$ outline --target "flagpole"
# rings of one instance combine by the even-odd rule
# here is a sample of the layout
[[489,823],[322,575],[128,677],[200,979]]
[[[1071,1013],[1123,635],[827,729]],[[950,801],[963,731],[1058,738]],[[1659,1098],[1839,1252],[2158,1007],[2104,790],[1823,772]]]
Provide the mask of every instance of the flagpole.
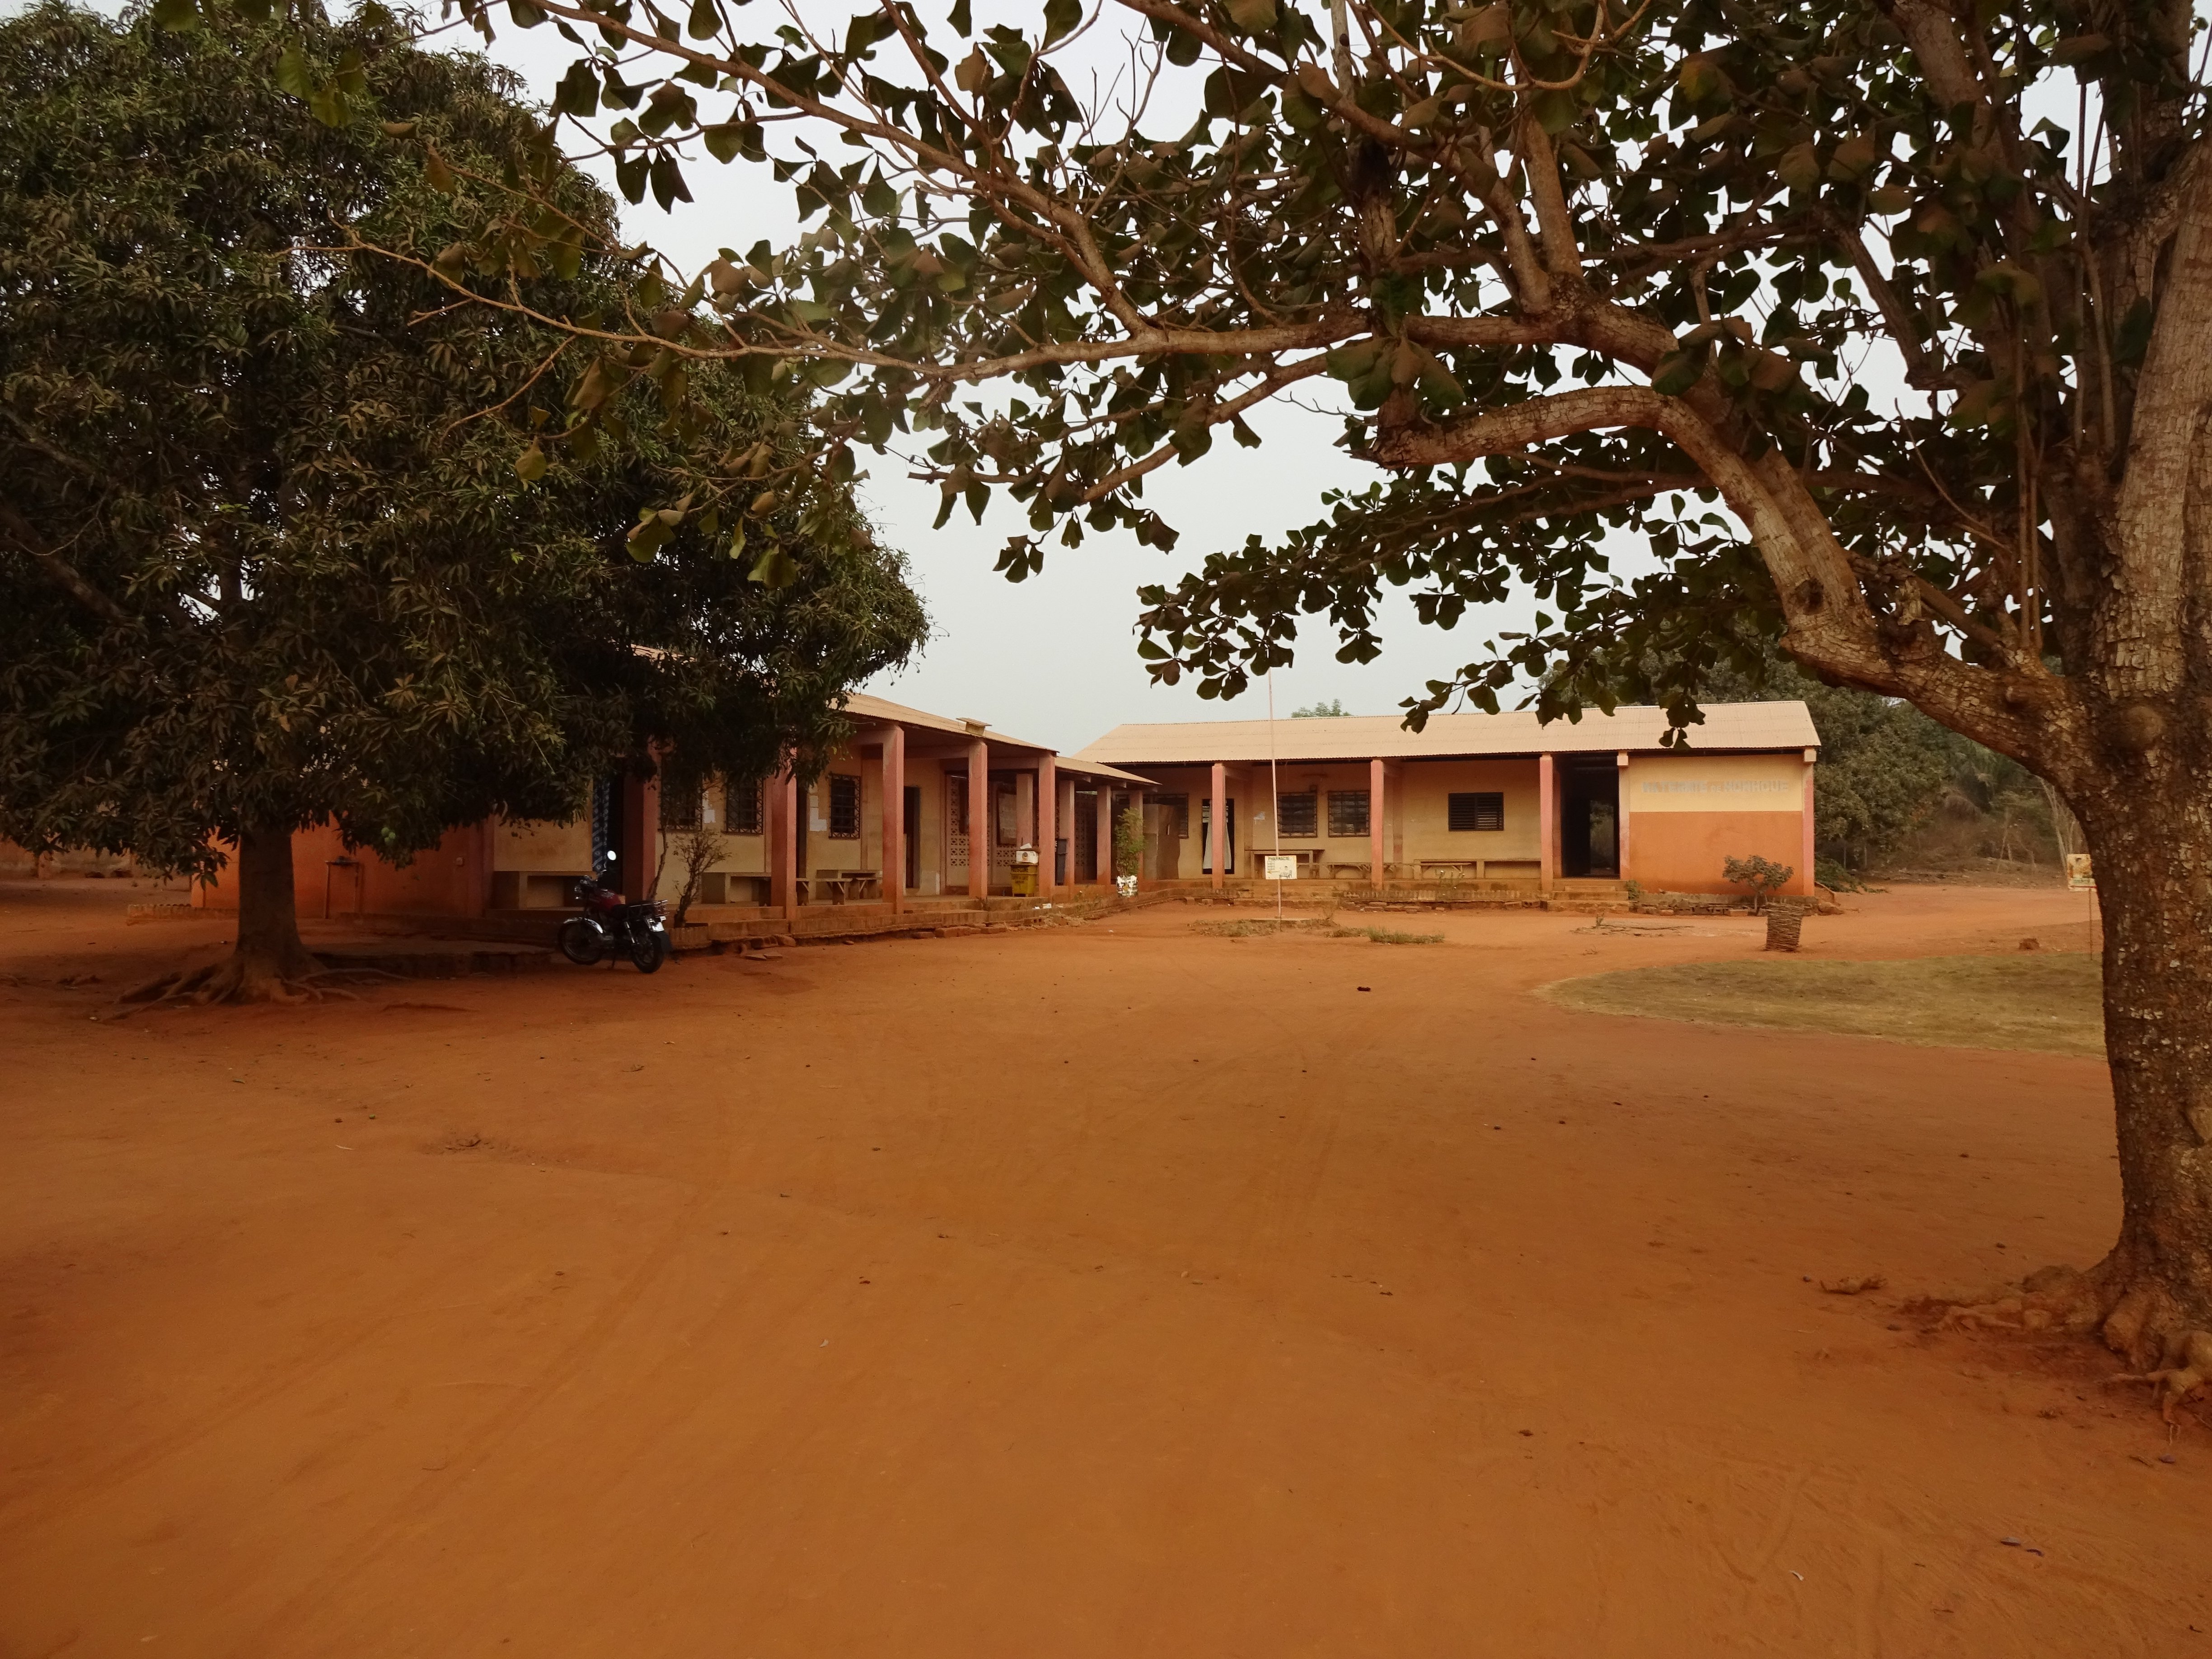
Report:
[[[1272,667],[1266,673],[1267,699],[1271,783],[1271,808],[1274,833],[1274,852],[1279,858],[1281,854],[1280,835],[1279,767],[1277,757],[1274,700],[1273,694]],[[1281,881],[1278,879],[1274,884],[1277,891],[1279,927],[1283,921],[1283,896]]]

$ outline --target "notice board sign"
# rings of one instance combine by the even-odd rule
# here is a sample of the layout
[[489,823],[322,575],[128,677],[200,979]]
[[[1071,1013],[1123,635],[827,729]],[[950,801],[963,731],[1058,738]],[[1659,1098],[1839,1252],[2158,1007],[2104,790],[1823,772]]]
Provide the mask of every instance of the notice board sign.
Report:
[[2066,873],[2069,887],[2075,890],[2094,890],[2095,884],[2094,878],[2091,854],[2084,853],[2065,855]]
[[1293,880],[1297,878],[1298,860],[1293,855],[1267,855],[1263,860],[1265,879],[1274,881]]

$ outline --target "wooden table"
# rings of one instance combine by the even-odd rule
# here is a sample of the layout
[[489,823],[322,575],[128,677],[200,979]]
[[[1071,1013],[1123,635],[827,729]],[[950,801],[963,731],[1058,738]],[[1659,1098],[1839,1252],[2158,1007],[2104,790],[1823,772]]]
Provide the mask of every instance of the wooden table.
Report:
[[880,892],[881,872],[873,870],[818,870],[812,878],[799,878],[797,881],[802,902],[811,902],[817,891],[827,892],[832,903],[842,904],[849,897],[871,896],[868,890],[872,886],[877,893]]

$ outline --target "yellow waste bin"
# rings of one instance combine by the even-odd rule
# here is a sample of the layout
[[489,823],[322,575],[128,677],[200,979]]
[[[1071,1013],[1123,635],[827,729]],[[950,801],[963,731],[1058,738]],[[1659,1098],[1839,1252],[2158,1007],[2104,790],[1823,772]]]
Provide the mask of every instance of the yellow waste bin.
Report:
[[1036,896],[1038,891],[1039,855],[1035,847],[1025,845],[1015,848],[1011,872],[1011,890],[1014,896]]

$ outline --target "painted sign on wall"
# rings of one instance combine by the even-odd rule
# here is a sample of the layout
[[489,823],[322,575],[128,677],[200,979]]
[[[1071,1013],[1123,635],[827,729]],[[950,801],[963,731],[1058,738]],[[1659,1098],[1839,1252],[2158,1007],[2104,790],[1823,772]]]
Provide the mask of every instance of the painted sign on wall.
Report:
[[1699,813],[1800,812],[1803,808],[1805,768],[1796,756],[1657,757],[1632,758],[1625,780],[1624,804],[1631,814],[1668,811]]

